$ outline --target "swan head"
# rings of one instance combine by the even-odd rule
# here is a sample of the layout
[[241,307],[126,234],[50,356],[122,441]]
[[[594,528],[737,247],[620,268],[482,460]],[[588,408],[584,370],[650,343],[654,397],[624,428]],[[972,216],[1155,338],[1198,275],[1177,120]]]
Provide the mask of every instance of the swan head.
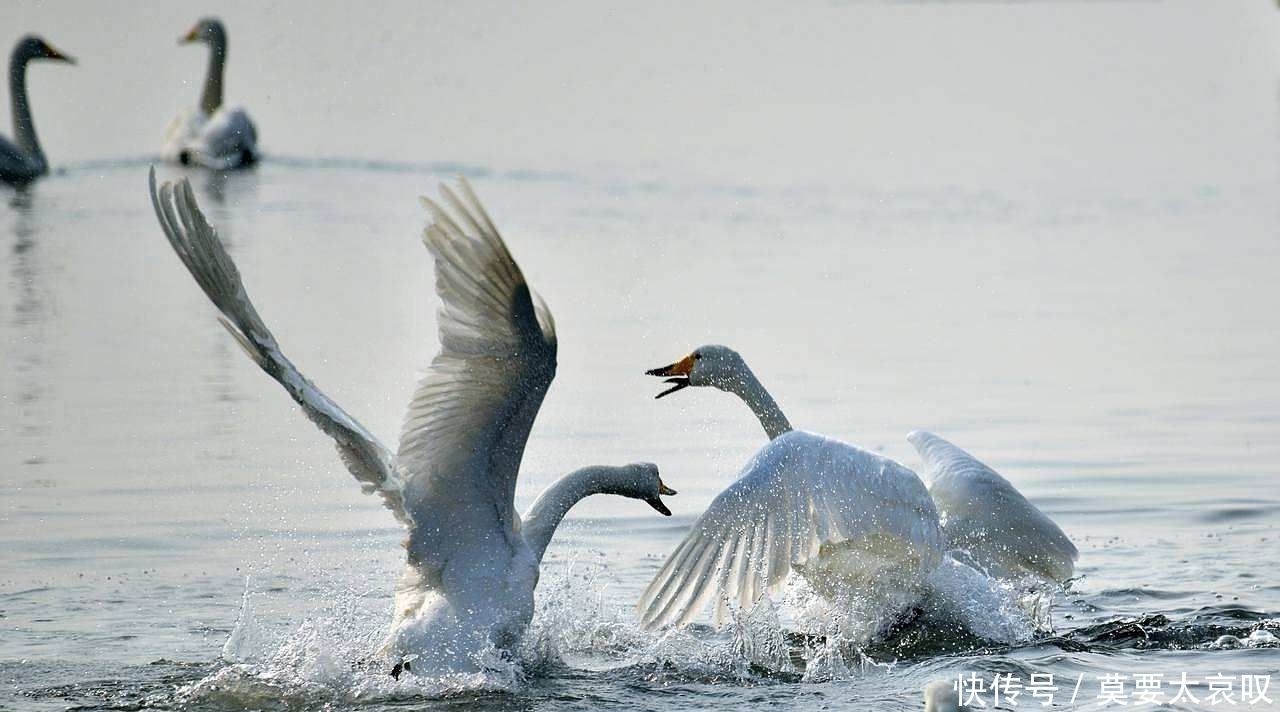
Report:
[[644,501],[664,516],[671,516],[671,512],[661,499],[661,495],[674,495],[678,493],[664,484],[659,474],[656,464],[640,462],[618,467],[605,468],[610,471],[600,493],[620,495]]
[[12,60],[16,63],[23,62],[34,59],[47,59],[75,64],[75,59],[61,52],[50,45],[41,37],[34,35],[27,35],[18,41],[12,53]]
[[705,345],[699,347],[675,363],[646,371],[646,375],[666,378],[666,383],[674,385],[655,396],[660,398],[690,386],[714,387],[724,391],[737,392],[750,372],[741,356],[731,348],[720,345]]
[[219,19],[211,17],[206,17],[200,19],[192,29],[179,39],[179,44],[186,44],[200,42],[216,47],[225,44],[225,28]]

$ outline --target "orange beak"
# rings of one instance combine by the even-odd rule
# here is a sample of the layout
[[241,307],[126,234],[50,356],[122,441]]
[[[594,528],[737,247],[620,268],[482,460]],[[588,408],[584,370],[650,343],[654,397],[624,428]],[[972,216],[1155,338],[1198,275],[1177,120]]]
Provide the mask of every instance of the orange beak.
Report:
[[190,31],[180,38],[177,43],[182,44],[189,43],[197,41],[199,26],[197,25],[192,27]]
[[661,398],[689,386],[689,377],[695,361],[694,355],[690,354],[673,364],[647,371],[646,375],[662,377],[667,377],[666,383],[675,385],[659,394],[654,398]]

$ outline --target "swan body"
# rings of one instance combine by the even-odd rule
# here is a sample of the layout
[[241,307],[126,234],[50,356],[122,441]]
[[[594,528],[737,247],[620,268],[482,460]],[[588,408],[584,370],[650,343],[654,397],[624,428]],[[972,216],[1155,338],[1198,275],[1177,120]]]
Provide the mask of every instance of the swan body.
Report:
[[898,611],[914,602],[941,556],[941,538],[933,501],[915,473],[892,460],[839,441],[803,431],[790,431],[772,440],[754,456],[734,483],[717,496],[653,579],[638,603],[644,627],[689,623],[715,595],[717,623],[723,621],[729,600],[749,609],[766,592],[776,593],[793,570],[802,576],[826,599],[840,601],[855,591],[867,609]]
[[162,159],[168,162],[198,166],[215,170],[229,170],[251,165],[258,160],[256,128],[243,107],[222,107],[211,115],[195,107],[181,111],[170,123],[162,150]]
[[971,712],[971,708],[966,705],[961,705],[958,691],[954,681],[938,680],[927,685],[924,692],[925,712]]
[[[1060,529],[995,472],[942,438],[920,431],[909,436],[935,474],[933,488],[928,490],[915,472],[887,458],[829,438],[793,430],[787,418],[738,353],[723,345],[702,346],[676,363],[646,372],[673,384],[658,399],[691,386],[710,386],[737,395],[752,409],[770,440],[745,467],[738,480],[716,498],[655,576],[637,606],[643,626],[689,623],[717,593],[716,622],[723,620],[726,600],[748,609],[765,593],[777,589],[792,570],[806,579],[821,596],[834,601],[860,600],[862,610],[888,621],[918,601],[934,579],[929,578],[954,548],[967,547],[962,565],[973,564],[1003,573],[1033,573],[1057,582],[1069,578],[1076,550]],[[945,563],[959,562],[960,557],[949,556]]]
[[204,18],[182,39],[181,43],[201,42],[210,45],[210,58],[199,105],[182,111],[170,122],[162,148],[162,159],[168,162],[199,166],[216,170],[228,170],[251,165],[258,160],[257,135],[256,129],[246,110],[240,106],[223,106],[223,82],[228,45],[225,27],[217,18]]
[[944,545],[951,550],[964,551],[966,560],[999,578],[1014,578],[1028,575],[1062,583],[1073,576],[1078,550],[1063,531],[997,472],[965,451],[939,436],[923,431],[915,431],[906,438],[920,452],[930,479],[929,490],[941,516]]
[[749,609],[767,592],[776,591],[792,571],[804,577],[818,593],[833,601],[858,602],[861,609],[883,615],[887,623],[917,600],[943,552],[937,511],[923,483],[914,472],[897,462],[837,440],[793,429],[786,417],[736,351],[722,346],[704,346],[672,365],[647,372],[665,378],[673,385],[658,398],[690,386],[712,386],[738,395],[753,410],[771,439],[746,466],[738,479],[716,498],[655,576],[636,605],[644,627],[688,624],[717,593],[716,623],[722,622],[727,600]]
[[150,190],[158,220],[173,249],[221,314],[221,321],[255,363],[282,386],[317,426],[334,439],[342,459],[366,493],[376,493],[408,531],[406,568],[396,587],[394,620],[381,652],[393,657],[417,656],[413,669],[437,673],[485,670],[486,655],[509,650],[520,638],[532,615],[539,563],[561,518],[579,499],[596,494],[616,494],[643,500],[664,515],[671,515],[659,496],[670,493],[652,463],[587,467],[566,475],[542,493],[522,519],[514,509],[515,484],[527,437],[556,368],[557,341],[550,311],[531,291],[492,222],[465,180],[457,194],[442,185],[443,200],[453,212],[424,197],[431,219],[423,240],[435,260],[441,348],[412,398],[398,448],[394,453],[308,380],[287,359],[247,295],[236,268],[199,209],[187,180],[157,188],[153,169]]
[[43,39],[33,35],[27,35],[17,42],[10,56],[9,67],[9,87],[13,128],[13,142],[0,135],[0,182],[18,185],[27,183],[48,172],[47,160],[37,138],[30,110],[26,86],[26,66],[31,60],[48,59],[75,64],[73,59],[50,46]]

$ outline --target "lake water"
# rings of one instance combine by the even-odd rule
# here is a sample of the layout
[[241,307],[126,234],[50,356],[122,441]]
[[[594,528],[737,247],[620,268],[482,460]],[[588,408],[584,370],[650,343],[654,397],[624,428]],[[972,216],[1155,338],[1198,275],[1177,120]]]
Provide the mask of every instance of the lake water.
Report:
[[[799,709],[916,710],[927,682],[976,674],[1055,675],[1058,709],[1103,709],[1101,675],[1163,675],[1167,700],[1183,672],[1197,701],[1168,709],[1276,709],[1241,702],[1241,675],[1275,678],[1269,699],[1280,700],[1280,651],[1258,631],[1280,632],[1280,370],[1280,208],[1280,15],[1271,2],[816,3],[782,9],[595,4],[353,7],[232,3],[221,9],[232,39],[227,93],[255,116],[267,160],[249,172],[215,176],[161,166],[161,178],[187,177],[229,247],[262,314],[298,367],[384,439],[392,442],[415,378],[437,349],[430,259],[418,239],[426,219],[415,197],[460,173],[472,181],[558,323],[561,367],[531,436],[516,500],[522,508],[555,477],[585,464],[653,460],[676,490],[670,520],[633,501],[584,501],[548,550],[523,678],[481,692],[460,683],[397,682],[359,667],[386,629],[403,534],[375,499],[362,496],[323,437],[233,344],[159,232],[146,195],[146,176],[171,113],[196,98],[204,51],[172,44],[204,10],[188,2],[150,9],[55,1],[9,8],[11,34],[36,29],[81,64],[32,66],[29,80],[37,126],[56,173],[23,191],[0,191],[0,709],[693,709],[749,705]],[[642,374],[707,342],[739,349],[796,424],[919,465],[904,435],[916,427],[936,431],[993,465],[1058,522],[1080,547],[1079,578],[1053,600],[1054,633],[1011,644],[972,640],[885,644],[808,673],[752,658],[756,623],[670,635],[640,632],[631,609],[642,588],[703,508],[765,440],[751,414],[732,396],[699,388],[655,402],[658,383]],[[1232,679],[1234,704],[1208,704],[1214,675]],[[1254,642],[1215,647],[1224,634]],[[1025,697],[1002,709],[1040,708]]]

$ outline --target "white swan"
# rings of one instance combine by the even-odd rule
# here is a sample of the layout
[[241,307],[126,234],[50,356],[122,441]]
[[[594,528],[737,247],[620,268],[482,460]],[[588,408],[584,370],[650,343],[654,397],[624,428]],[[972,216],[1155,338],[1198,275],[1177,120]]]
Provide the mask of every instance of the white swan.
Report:
[[520,637],[532,616],[540,559],[563,516],[579,499],[604,492],[643,500],[662,514],[671,515],[660,495],[675,493],[664,485],[652,463],[586,467],[563,477],[540,495],[522,519],[514,509],[514,488],[526,440],[556,368],[557,341],[550,311],[531,292],[496,228],[465,180],[456,194],[444,185],[440,192],[453,213],[423,197],[432,218],[423,239],[435,260],[441,349],[411,400],[397,452],[392,452],[301,374],[285,356],[246,294],[237,269],[200,211],[187,180],[157,188],[153,168],[150,185],[155,214],[176,253],[220,313],[222,322],[252,359],[299,403],[307,416],[336,441],[340,456],[367,493],[376,492],[408,530],[406,569],[396,589],[394,622],[382,652],[395,656],[417,655],[416,668],[434,673],[475,671],[488,650],[510,648]]
[[210,57],[199,105],[182,111],[170,122],[162,149],[162,159],[168,162],[199,166],[217,170],[225,170],[252,165],[258,160],[257,131],[243,107],[228,107],[223,105],[223,79],[228,46],[225,28],[217,18],[203,18],[178,42],[183,43],[202,42],[210,46]]
[[919,598],[947,549],[963,548],[966,562],[1006,575],[1030,573],[1060,582],[1070,577],[1077,551],[1060,529],[995,472],[950,443],[921,431],[908,436],[935,475],[929,491],[914,472],[892,460],[838,441],[791,429],[790,422],[738,353],[725,346],[711,345],[701,347],[676,363],[646,372],[674,384],[657,398],[691,386],[711,386],[737,395],[750,407],[771,440],[748,464],[738,480],[712,502],[642,595],[638,607],[643,626],[690,622],[713,595],[719,594],[716,618],[722,620],[726,599],[749,609],[766,590],[779,588],[792,569],[806,578],[817,592],[830,599],[858,597],[890,618]]
[[12,184],[24,184],[48,172],[48,167],[46,159],[37,138],[30,110],[26,86],[26,67],[29,61],[35,59],[49,59],[75,64],[74,59],[56,50],[38,36],[26,35],[17,42],[10,56],[9,67],[9,85],[14,139],[13,143],[0,136],[0,181]]
[[755,413],[771,439],[748,463],[737,481],[716,497],[652,580],[636,605],[643,627],[689,623],[713,596],[717,596],[716,621],[722,622],[728,600],[750,609],[765,592],[777,592],[793,570],[806,578],[820,595],[840,602],[856,598],[861,609],[882,612],[886,623],[921,597],[928,576],[941,562],[942,546],[938,514],[926,488],[913,471],[888,458],[815,434],[793,430],[780,408],[737,353],[724,346],[703,346],[673,365],[648,371],[675,384],[658,398],[689,386],[712,386],[740,396]]
[[954,681],[938,680],[927,685],[924,692],[925,712],[972,712],[971,707],[960,704],[959,693]]

